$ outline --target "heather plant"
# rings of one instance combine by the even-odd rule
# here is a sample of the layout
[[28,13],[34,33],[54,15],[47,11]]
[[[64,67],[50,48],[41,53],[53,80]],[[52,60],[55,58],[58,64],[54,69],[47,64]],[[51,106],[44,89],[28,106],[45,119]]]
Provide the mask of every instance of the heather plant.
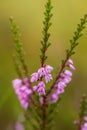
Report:
[[83,95],[82,98],[80,105],[80,110],[78,114],[79,119],[74,121],[74,123],[77,127],[78,130],[87,130],[87,99],[86,95]]
[[[49,40],[51,33],[50,35],[49,29],[52,25],[51,21],[52,15],[53,17],[52,10],[53,6],[52,5],[51,0],[47,0],[45,7],[44,17],[42,34],[41,45],[40,64],[40,68],[31,74],[29,73],[28,66],[25,61],[24,51],[22,45],[20,38],[20,33],[19,28],[16,24],[15,20],[12,18],[10,18],[11,28],[13,35],[14,42],[15,48],[16,51],[14,57],[13,55],[13,59],[18,76],[18,78],[14,79],[12,82],[13,88],[24,111],[23,115],[24,115],[23,119],[20,123],[22,124],[17,124],[16,128],[17,130],[21,129],[28,130],[50,130],[54,129],[54,120],[56,117],[58,109],[58,106],[61,100],[61,96],[65,91],[66,88],[72,79],[73,71],[77,70],[76,69],[74,65],[73,61],[71,58],[75,53],[75,49],[78,44],[79,44],[78,40],[83,34],[82,32],[85,27],[85,25],[87,21],[87,15],[84,15],[80,22],[77,26],[77,28],[71,40],[70,41],[70,48],[66,50],[66,55],[64,60],[63,58],[60,68],[54,78],[53,77],[52,75],[53,67],[46,62],[47,58],[47,57],[46,53],[51,44],[50,40]],[[85,107],[85,99],[83,98],[81,105],[81,111],[79,115],[80,120],[75,124],[78,124],[78,130],[87,130],[87,118],[84,113],[85,109],[87,109],[87,107]],[[51,85],[47,83],[51,81]]]

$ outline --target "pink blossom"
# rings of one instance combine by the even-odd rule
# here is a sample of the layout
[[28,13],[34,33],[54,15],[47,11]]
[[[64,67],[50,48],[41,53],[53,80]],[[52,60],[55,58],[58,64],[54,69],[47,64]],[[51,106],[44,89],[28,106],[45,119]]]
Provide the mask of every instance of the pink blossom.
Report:
[[67,84],[62,81],[64,80],[60,80],[60,82],[58,82],[57,86],[56,84],[57,89],[59,87],[63,87],[63,89],[66,85]]
[[43,81],[41,81],[38,83],[38,87],[37,90],[40,96],[41,95],[45,95],[45,85]]
[[67,84],[72,80],[72,78],[68,76],[66,76],[63,80],[64,83]]
[[15,126],[15,130],[24,130],[24,129],[23,125],[19,122],[17,122]]
[[71,64],[69,64],[69,68],[73,70],[77,69]]
[[51,103],[53,103],[57,102],[59,97],[58,98],[58,94],[54,93],[53,93],[51,97],[51,101],[50,99]]
[[64,90],[67,85],[71,80],[72,78],[71,79],[72,75],[71,71],[67,70],[64,71],[64,72],[60,74],[59,82],[56,83],[54,92],[52,92],[54,93],[50,95],[50,102],[54,102],[58,101],[58,98],[60,94],[64,93],[65,90]]
[[67,84],[65,86],[70,82],[72,78],[71,79],[72,73],[70,72],[71,71],[65,70],[63,74],[60,75],[59,82],[60,80],[63,84]]
[[75,70],[76,69],[73,64],[73,62],[70,58],[68,61],[69,64],[68,65],[71,70]]
[[50,74],[46,74],[45,77],[46,83],[48,83],[51,79],[52,81],[52,75]]
[[58,85],[58,89],[57,87],[56,92],[58,95],[64,93],[64,88],[65,86],[61,83],[59,83]]
[[38,77],[38,73],[34,72],[36,73],[34,73],[30,76],[33,76],[31,78],[31,82],[35,82],[38,81],[39,75]]
[[[32,93],[32,91],[29,87],[29,82],[28,84],[27,79],[25,83],[25,79],[21,80],[19,79],[15,79],[15,81],[14,79],[12,83],[15,91],[15,93],[16,93],[21,104],[24,109],[27,109],[29,105],[29,97]],[[22,84],[22,82],[23,82],[23,83]],[[26,86],[26,84],[27,84],[27,85]]]
[[72,59],[68,59],[68,63],[70,64],[74,64],[73,63]]
[[20,102],[22,106],[26,111],[29,106],[29,103],[26,101],[24,100],[26,99],[22,99]]
[[72,76],[72,72],[68,70],[65,70],[64,73],[66,76],[70,76],[71,77]]
[[33,86],[33,91],[37,91],[38,87],[39,86]]
[[82,126],[81,130],[87,130],[87,123],[84,123]]
[[38,69],[38,73],[39,77],[41,77],[45,75],[46,73],[44,67],[40,67],[42,68]]
[[49,65],[46,65],[45,67],[45,71],[48,75],[49,72],[50,74],[53,69],[53,67]]
[[37,91],[38,91],[39,95],[45,95],[45,89],[43,87],[39,87]]
[[42,105],[44,102],[44,98],[42,97],[41,96],[39,100]]
[[16,94],[19,92],[19,89],[22,85],[22,80],[18,79],[16,79],[12,81],[12,84]]
[[41,81],[38,83],[38,87],[42,87],[45,88],[45,85],[43,81]]
[[85,116],[84,118],[84,122],[85,120],[87,123],[87,116]]

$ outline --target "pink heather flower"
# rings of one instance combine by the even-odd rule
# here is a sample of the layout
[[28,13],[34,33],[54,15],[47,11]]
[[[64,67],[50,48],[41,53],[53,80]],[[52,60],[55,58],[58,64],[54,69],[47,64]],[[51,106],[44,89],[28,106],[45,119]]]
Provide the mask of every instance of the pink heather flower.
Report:
[[32,94],[32,90],[26,87],[27,86],[22,86],[19,90],[18,97],[21,104],[24,109],[27,109],[29,105],[29,101],[27,100],[29,100],[29,96]]
[[48,75],[49,72],[50,74],[53,69],[53,67],[49,65],[46,65],[45,67],[45,71]]
[[16,79],[12,81],[12,84],[16,94],[19,92],[19,89],[22,85],[22,80],[18,79]]
[[30,84],[29,86],[28,78],[25,78],[24,77],[23,82],[26,86],[27,87],[29,88]]
[[[65,86],[71,81],[71,77],[72,73],[68,74],[68,73],[67,71],[65,75],[65,73],[60,75],[60,77],[59,81],[63,83],[63,84],[67,84]],[[70,71],[69,70],[69,72],[70,72]]]
[[72,80],[72,78],[68,76],[66,76],[63,80],[64,83],[67,84]]
[[39,100],[42,105],[44,102],[44,98],[42,97],[41,96]]
[[85,116],[84,118],[84,122],[85,120],[87,123],[87,116]]
[[22,106],[26,111],[29,106],[29,104],[27,100],[26,102],[23,98],[21,101],[20,99],[20,102]]
[[68,61],[69,64],[68,65],[71,70],[75,70],[76,69],[73,65],[73,62],[70,58]]
[[19,122],[17,122],[15,126],[15,130],[24,130],[24,129],[23,125]]
[[77,69],[71,64],[69,64],[69,68],[73,70]]
[[64,88],[65,86],[61,83],[59,81],[58,88],[57,87],[56,92],[58,95],[64,93]]
[[73,65],[73,63],[72,59],[68,59],[68,63]]
[[35,72],[35,74],[34,72],[31,76],[31,82],[35,82],[38,81],[38,77],[39,79],[38,73]]
[[58,94],[54,93],[53,93],[50,100],[51,103],[56,103],[58,100]]
[[80,122],[77,120],[76,119],[73,123],[75,123],[73,124],[78,126]]
[[87,123],[84,123],[82,126],[81,130],[87,130]]
[[41,81],[38,83],[38,87],[37,90],[40,96],[41,95],[45,95],[45,85],[43,81]]
[[45,88],[45,85],[43,81],[41,81],[38,83],[38,87],[42,87]]
[[37,91],[38,87],[39,86],[33,86],[33,91]]
[[45,89],[42,87],[38,87],[37,92],[38,90],[39,95],[45,95]]
[[46,73],[44,67],[40,67],[42,68],[38,69],[38,73],[39,77],[41,77],[45,75]]
[[21,104],[24,109],[27,109],[29,105],[29,97],[31,93],[32,95],[32,91],[29,87],[29,82],[28,84],[27,79],[25,79],[27,80],[23,79],[23,83],[22,85],[22,80],[18,79],[14,79],[16,80],[13,80],[12,84],[13,82],[13,85],[15,92],[16,93]]
[[68,70],[65,70],[64,73],[66,76],[70,76],[71,77],[72,76],[72,72]]
[[52,81],[52,75],[50,74],[46,74],[45,77],[46,83],[48,83],[51,79]]
[[57,89],[59,87],[63,87],[63,89],[66,85],[67,84],[62,81],[64,80],[60,80],[60,82],[58,82],[57,86],[56,84]]

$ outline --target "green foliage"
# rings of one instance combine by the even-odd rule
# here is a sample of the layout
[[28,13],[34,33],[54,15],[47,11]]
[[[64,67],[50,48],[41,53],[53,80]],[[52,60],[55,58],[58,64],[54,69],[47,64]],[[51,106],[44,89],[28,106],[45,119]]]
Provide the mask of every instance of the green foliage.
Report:
[[83,95],[82,98],[80,105],[80,108],[79,117],[81,121],[85,115],[86,117],[87,111],[87,99],[86,95]]
[[[24,52],[22,44],[20,40],[20,35],[19,28],[16,24],[16,23],[13,18],[10,18],[11,28],[13,34],[14,44],[15,44],[16,56],[13,57],[14,62],[16,70],[20,78],[22,78],[22,71],[21,73],[23,67],[24,74],[27,76],[29,76],[28,73],[27,65],[26,65],[24,57]],[[18,62],[17,60],[18,57]]]
[[51,18],[53,14],[51,12],[52,8],[53,8],[51,4],[51,0],[48,0],[45,6],[45,10],[44,15],[45,15],[43,23],[44,27],[43,28],[43,32],[42,30],[43,37],[41,41],[42,46],[41,51],[40,60],[41,58],[41,66],[43,66],[45,61],[47,58],[46,54],[45,54],[48,48],[51,44],[48,40],[49,40],[50,35],[49,31],[48,33],[50,27],[52,24],[50,21]]
[[77,29],[74,33],[74,35],[72,39],[70,41],[71,45],[69,50],[67,50],[67,55],[71,56],[72,55],[76,52],[74,51],[75,47],[80,43],[78,42],[79,38],[83,35],[83,32],[82,32],[85,27],[85,25],[87,22],[87,14],[85,15],[84,16],[81,20],[80,24],[77,25]]

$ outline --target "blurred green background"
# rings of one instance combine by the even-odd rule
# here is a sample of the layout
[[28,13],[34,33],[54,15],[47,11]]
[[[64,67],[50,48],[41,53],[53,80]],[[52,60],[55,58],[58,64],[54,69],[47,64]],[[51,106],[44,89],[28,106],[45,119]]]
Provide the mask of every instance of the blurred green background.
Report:
[[[12,59],[12,55],[14,52],[14,48],[12,36],[10,29],[9,16],[13,16],[20,28],[22,36],[21,39],[23,43],[24,48],[26,52],[26,58],[28,65],[30,73],[31,73],[37,70],[40,65],[39,54],[40,56],[40,46],[41,48],[40,42],[42,35],[41,33],[42,29],[42,23],[44,15],[43,16],[44,6],[46,0],[0,0],[0,130],[12,130],[15,128],[12,128],[18,117],[22,112],[21,106],[20,105],[15,94],[14,93],[12,86],[11,81],[17,77],[17,75],[14,69],[14,65]],[[53,24],[50,30],[51,34],[50,42],[51,40],[52,44],[47,53],[48,57],[47,63],[53,66],[54,68],[54,75],[55,75],[60,66],[61,60],[62,59],[63,59],[65,55],[65,51],[69,46],[69,39],[73,36],[73,32],[74,32],[79,22],[81,17],[83,17],[83,15],[87,13],[87,0],[52,0],[53,5],[54,7],[52,11],[53,11],[54,15],[52,19]],[[76,71],[75,71],[73,76],[73,80],[70,85],[66,88],[66,92],[62,95],[62,100],[59,107],[59,112],[56,120],[55,121],[55,130],[59,129],[60,130],[71,130],[76,129],[74,125],[73,127],[73,122],[77,117],[79,106],[80,99],[83,93],[87,93],[87,27],[84,31],[84,36],[79,40],[80,44],[79,45],[76,49],[76,53],[72,58],[76,67]]]

